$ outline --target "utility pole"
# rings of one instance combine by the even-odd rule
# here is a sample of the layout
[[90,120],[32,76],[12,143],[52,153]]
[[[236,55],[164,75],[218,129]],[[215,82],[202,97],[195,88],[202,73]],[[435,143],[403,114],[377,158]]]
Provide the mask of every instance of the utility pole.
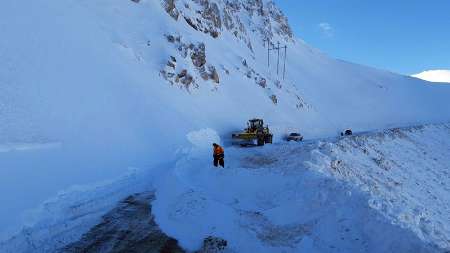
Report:
[[287,45],[285,45],[284,48],[285,52],[284,50],[284,57],[283,72],[283,80],[285,80],[286,66],[287,50]]
[[270,39],[268,38],[266,39],[264,39],[264,46],[266,41],[267,41],[267,59],[268,69],[270,66]]
[[272,48],[270,48],[271,45],[269,39],[267,39],[268,43],[268,66],[270,69],[270,51],[273,50],[277,50],[277,76],[281,75],[280,74],[280,50],[283,49],[284,49],[283,68],[283,81],[285,78],[286,72],[286,68],[287,50],[287,45],[286,45],[282,47],[280,46],[280,42],[277,42],[277,46],[272,46]]
[[279,73],[279,66],[280,50],[280,42],[277,43],[277,49],[276,47],[277,53],[277,76]]

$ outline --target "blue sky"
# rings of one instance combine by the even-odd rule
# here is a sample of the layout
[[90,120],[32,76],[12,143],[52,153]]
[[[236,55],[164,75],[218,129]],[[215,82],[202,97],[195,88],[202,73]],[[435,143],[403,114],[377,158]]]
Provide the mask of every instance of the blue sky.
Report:
[[431,69],[450,69],[450,0],[380,0],[374,1],[368,0],[274,0],[287,16],[296,36],[304,40],[309,44],[334,57],[403,74],[412,74]]

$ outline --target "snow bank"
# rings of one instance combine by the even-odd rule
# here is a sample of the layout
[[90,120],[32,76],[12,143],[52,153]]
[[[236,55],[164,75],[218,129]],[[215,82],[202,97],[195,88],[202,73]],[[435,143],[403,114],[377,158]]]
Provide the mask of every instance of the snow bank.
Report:
[[[364,191],[364,187],[333,175],[334,155],[324,152],[334,145],[339,146],[341,142],[318,141],[301,144],[293,143],[280,145],[266,146],[260,149],[227,149],[226,169],[217,169],[208,164],[207,154],[190,153],[169,173],[156,185],[156,201],[152,203],[157,222],[165,233],[179,240],[180,244],[190,250],[195,250],[199,248],[204,237],[212,235],[227,239],[231,252],[393,252],[443,252],[436,245],[447,247],[434,240],[427,240],[417,234],[415,230],[401,224],[388,215],[388,210],[376,207],[373,195]],[[374,188],[388,194],[389,190],[381,187],[390,181],[381,181]],[[349,147],[348,151],[353,153],[360,147]],[[440,216],[440,221],[445,223],[446,217]],[[409,203],[418,203],[411,199]],[[365,177],[372,177],[369,173]]]
[[119,201],[137,192],[145,192],[153,189],[152,183],[164,169],[157,173],[158,170],[148,171],[133,169],[129,169],[128,173],[116,179],[106,182],[98,183],[94,185],[73,186],[69,189],[58,193],[58,195],[42,204],[39,208],[26,212],[26,225],[14,234],[16,235],[0,242],[0,251],[6,253],[29,252],[55,252],[62,247],[74,241],[79,240],[81,236],[98,223],[106,212],[114,208]]
[[205,129],[203,129],[196,131],[189,132],[187,135],[187,138],[192,145],[196,148],[201,149],[212,149],[212,143],[216,143],[221,144],[220,137],[217,133],[217,132],[212,129],[208,128]]
[[313,152],[315,159],[308,165],[316,170],[356,186],[364,192],[370,193],[369,206],[388,218],[394,224],[412,231],[422,240],[446,250],[450,249],[450,187],[450,180],[448,168],[450,161],[449,153],[450,149],[450,125],[429,125],[422,127],[388,130],[383,132],[345,138],[333,143],[326,143]]

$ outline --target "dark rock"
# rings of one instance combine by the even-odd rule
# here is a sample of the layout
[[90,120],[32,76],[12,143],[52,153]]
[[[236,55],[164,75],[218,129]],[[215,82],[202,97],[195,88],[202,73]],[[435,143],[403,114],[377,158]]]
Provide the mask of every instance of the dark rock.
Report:
[[189,25],[196,30],[199,30],[197,26],[198,25],[195,25],[193,21],[189,18],[188,17],[184,17],[184,18],[188,25]]
[[203,242],[203,245],[201,249],[195,253],[219,253],[224,251],[227,247],[228,242],[225,240],[221,238],[210,236],[206,238],[205,238]]
[[220,83],[220,80],[218,72],[217,72],[215,67],[211,65],[209,66],[208,67],[209,73],[210,71],[209,78],[212,79],[216,84]]
[[115,208],[102,217],[102,221],[88,232],[78,241],[70,244],[59,250],[59,252],[80,253],[96,253],[100,252],[105,253],[159,253],[164,252],[169,253],[184,253],[185,251],[179,246],[177,241],[163,233],[156,223],[153,216],[151,203],[155,198],[154,192],[147,192],[145,193],[137,194],[130,196],[124,200]]
[[194,78],[188,73],[186,69],[184,69],[178,74],[175,80],[175,82],[183,84],[186,89],[189,89],[192,83],[193,85],[194,81]]
[[204,66],[198,69],[200,74],[200,75],[204,81],[205,81],[209,80],[210,76],[207,72],[205,67]]
[[277,96],[275,95],[271,95],[270,98],[275,105],[278,103]]
[[166,37],[168,41],[168,42],[173,43],[175,42],[175,37],[171,35],[166,35]]
[[211,22],[215,28],[221,29],[222,25],[219,8],[218,7],[216,3],[208,3],[208,1],[205,5],[205,7],[202,16],[205,19]]
[[263,88],[266,88],[267,87],[267,83],[266,79],[261,77],[257,82],[257,84]]
[[199,45],[193,48],[193,52],[191,54],[191,58],[194,65],[195,66],[199,68],[204,66],[206,63],[206,58],[205,45],[204,43],[200,43]]
[[176,66],[174,65],[176,64],[171,61],[168,61],[167,64],[168,67],[175,69]]
[[170,16],[176,20],[178,20],[179,15],[179,11],[177,9],[175,4],[175,0],[163,0],[164,2],[164,6],[165,10]]
[[218,32],[214,30],[215,31],[210,31],[210,35],[214,38],[218,38],[219,36],[219,32]]

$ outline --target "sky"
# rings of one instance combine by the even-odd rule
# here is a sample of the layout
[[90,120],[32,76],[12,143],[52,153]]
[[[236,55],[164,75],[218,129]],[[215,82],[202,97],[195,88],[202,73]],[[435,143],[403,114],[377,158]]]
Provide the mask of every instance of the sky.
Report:
[[274,0],[287,16],[296,36],[302,39],[310,45],[333,57],[357,63],[408,75],[419,73],[426,70],[439,69],[450,69],[450,0],[375,0]]

